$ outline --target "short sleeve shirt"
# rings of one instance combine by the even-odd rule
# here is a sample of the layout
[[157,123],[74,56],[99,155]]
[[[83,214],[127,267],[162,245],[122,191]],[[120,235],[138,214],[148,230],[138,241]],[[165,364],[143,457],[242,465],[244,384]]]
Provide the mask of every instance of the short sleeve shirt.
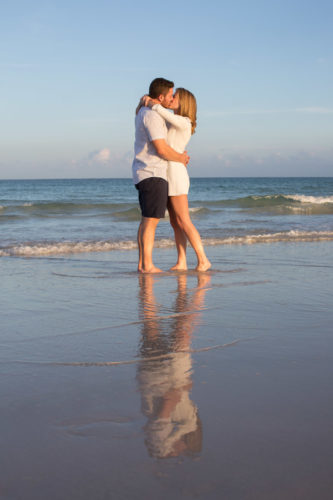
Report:
[[136,116],[135,123],[135,140],[134,151],[135,155],[132,167],[133,180],[136,185],[140,181],[150,177],[159,177],[167,180],[167,168],[168,162],[160,157],[158,155],[152,141],[159,139],[163,139],[167,142],[167,136],[168,130],[165,121],[157,112],[146,107],[142,107]]

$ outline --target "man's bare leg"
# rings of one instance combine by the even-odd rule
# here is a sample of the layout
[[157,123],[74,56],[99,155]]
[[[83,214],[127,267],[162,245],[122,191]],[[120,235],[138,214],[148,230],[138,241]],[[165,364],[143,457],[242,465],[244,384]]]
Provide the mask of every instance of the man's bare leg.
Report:
[[[154,273],[163,272],[162,270],[154,266],[152,258],[152,255],[155,237],[156,228],[160,220],[155,218],[142,217],[141,225],[141,231],[139,227],[139,234],[141,246],[142,256],[142,265],[141,272],[146,273]],[[139,248],[140,250],[140,243]]]

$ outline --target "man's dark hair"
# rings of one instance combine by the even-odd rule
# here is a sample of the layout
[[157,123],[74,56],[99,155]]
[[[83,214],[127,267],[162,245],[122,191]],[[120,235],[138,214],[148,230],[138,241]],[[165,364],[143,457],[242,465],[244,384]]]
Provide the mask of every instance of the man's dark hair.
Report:
[[165,96],[168,93],[169,89],[174,87],[174,83],[171,81],[167,80],[163,78],[155,78],[151,83],[149,87],[149,96],[153,99],[157,99],[161,94]]

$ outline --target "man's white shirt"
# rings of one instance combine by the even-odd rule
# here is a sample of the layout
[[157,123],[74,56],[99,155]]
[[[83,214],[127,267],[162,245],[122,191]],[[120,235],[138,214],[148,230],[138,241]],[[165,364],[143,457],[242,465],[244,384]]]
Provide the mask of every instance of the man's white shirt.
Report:
[[142,107],[136,116],[135,121],[135,139],[134,150],[135,156],[132,166],[132,170],[134,185],[145,179],[151,177],[159,177],[167,180],[167,171],[168,161],[158,156],[152,141],[159,139],[164,139],[167,143],[167,136],[168,130],[164,119],[155,111],[147,107]]

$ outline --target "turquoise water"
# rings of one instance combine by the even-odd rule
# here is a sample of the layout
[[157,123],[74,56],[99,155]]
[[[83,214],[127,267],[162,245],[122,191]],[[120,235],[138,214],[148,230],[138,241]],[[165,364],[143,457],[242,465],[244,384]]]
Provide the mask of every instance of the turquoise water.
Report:
[[[68,179],[64,180],[18,180],[0,181],[0,221],[1,227],[0,256],[36,256],[40,255],[134,249],[136,245],[136,233],[140,215],[137,199],[137,193],[130,179]],[[333,239],[333,178],[193,178],[191,182],[189,200],[192,217],[202,236],[206,245],[245,244],[267,243],[277,241],[320,241]],[[159,223],[156,246],[164,247],[173,245],[172,232],[167,218]]]

